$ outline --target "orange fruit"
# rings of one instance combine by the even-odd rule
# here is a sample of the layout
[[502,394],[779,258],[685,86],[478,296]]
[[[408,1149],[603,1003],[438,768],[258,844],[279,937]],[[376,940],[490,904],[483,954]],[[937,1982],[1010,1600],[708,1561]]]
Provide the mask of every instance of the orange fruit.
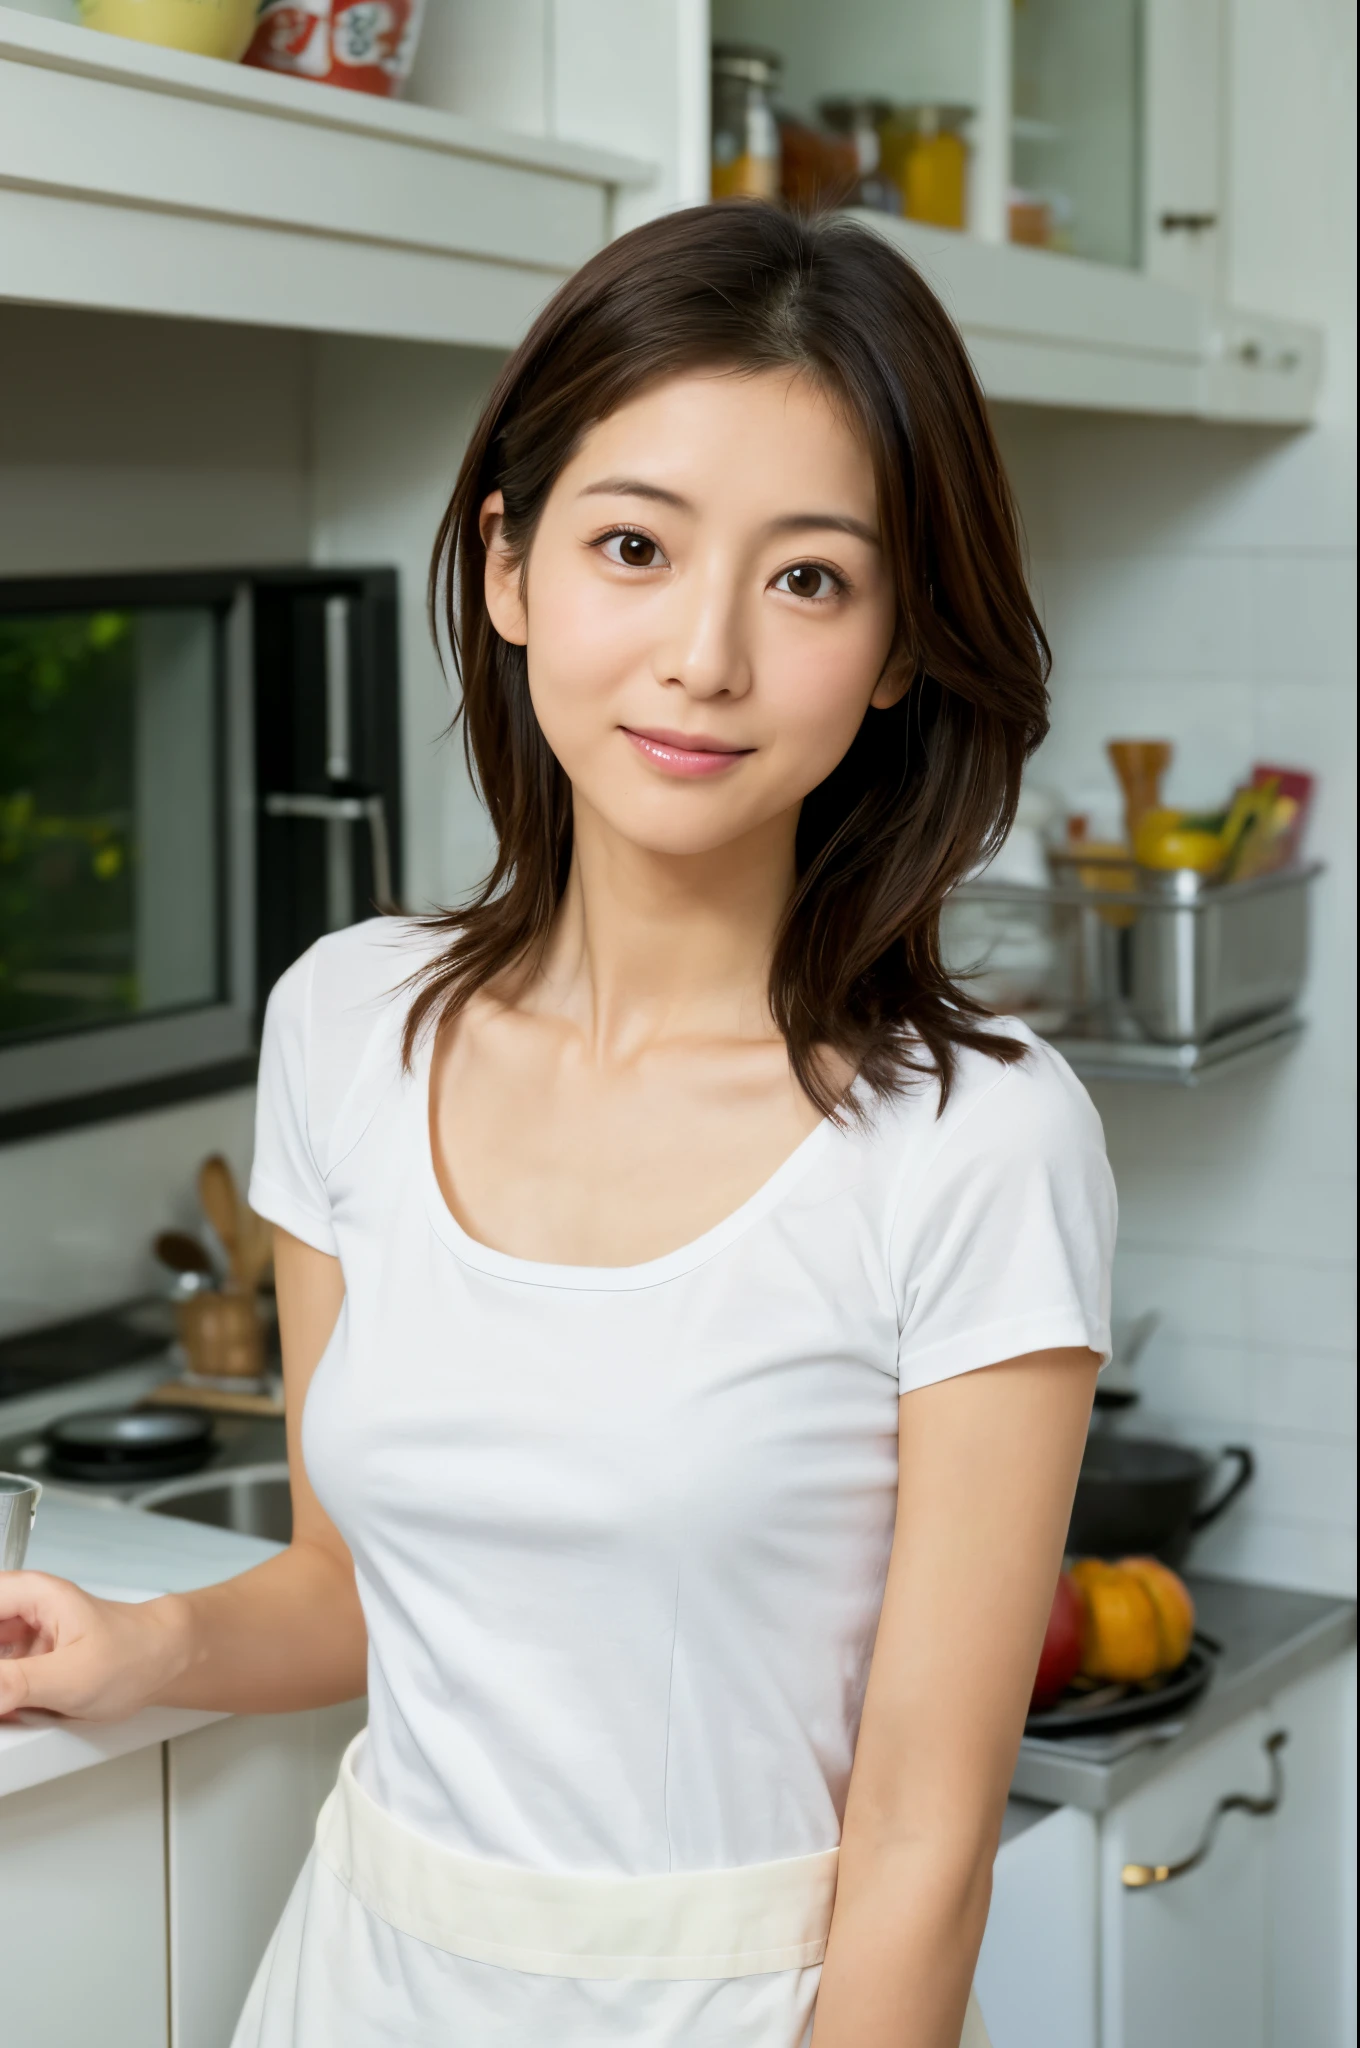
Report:
[[1118,1568],[1132,1574],[1144,1588],[1152,1601],[1157,1617],[1160,1644],[1159,1669],[1168,1672],[1179,1668],[1189,1654],[1194,1632],[1195,1612],[1193,1600],[1185,1584],[1171,1568],[1151,1557],[1129,1557],[1120,1560]]
[[1072,1566],[1070,1574],[1087,1604],[1081,1669],[1089,1677],[1119,1682],[1134,1682],[1153,1677],[1161,1667],[1161,1637],[1156,1607],[1146,1587],[1135,1574],[1100,1559],[1084,1559]]

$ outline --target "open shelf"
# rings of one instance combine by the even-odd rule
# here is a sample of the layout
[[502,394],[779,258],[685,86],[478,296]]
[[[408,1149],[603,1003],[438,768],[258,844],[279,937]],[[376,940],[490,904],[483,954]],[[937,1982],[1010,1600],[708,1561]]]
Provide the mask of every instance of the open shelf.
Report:
[[0,7],[0,297],[15,301],[494,347],[513,345],[554,287],[612,235],[615,192],[651,179],[650,165],[600,149],[505,133],[461,118],[100,34]]
[[1162,1045],[1144,1041],[1104,1040],[1055,1032],[1045,1035],[1078,1075],[1087,1080],[1156,1083],[1192,1088],[1275,1060],[1296,1046],[1305,1029],[1304,1021],[1291,1011],[1258,1019],[1199,1044]]

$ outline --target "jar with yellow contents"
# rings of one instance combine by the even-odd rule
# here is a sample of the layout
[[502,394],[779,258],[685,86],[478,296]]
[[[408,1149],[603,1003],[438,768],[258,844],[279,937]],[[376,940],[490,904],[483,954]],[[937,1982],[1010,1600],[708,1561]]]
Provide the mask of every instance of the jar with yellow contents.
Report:
[[715,44],[712,59],[712,113],[711,188],[713,199],[742,198],[776,199],[780,189],[780,142],[773,95],[782,70],[782,60],[774,53],[746,46]]
[[966,228],[969,150],[967,132],[973,110],[959,106],[924,103],[898,108],[880,129],[883,173],[895,177],[902,195],[902,210],[906,217],[922,223],[957,230]]

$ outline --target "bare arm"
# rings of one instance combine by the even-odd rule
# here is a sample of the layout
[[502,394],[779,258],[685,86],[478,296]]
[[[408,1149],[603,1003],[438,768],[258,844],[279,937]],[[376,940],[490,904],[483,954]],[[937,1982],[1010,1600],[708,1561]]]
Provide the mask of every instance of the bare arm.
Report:
[[134,1604],[96,1600],[54,1577],[30,1572],[0,1575],[0,1714],[32,1705],[87,1719],[117,1719],[153,1702],[243,1712],[287,1711],[355,1697],[365,1689],[366,1636],[348,1550],[311,1489],[301,1457],[300,1424],[307,1388],[337,1321],[345,1292],[339,1262],[279,1230],[275,1234],[276,1273],[283,1352],[294,1533],[287,1551],[246,1573],[198,1592]]
[[899,1500],[893,1552],[845,1817],[837,1898],[817,2009],[813,2048],[957,2048],[990,1898],[991,1871],[1034,1674],[1056,1582],[1094,1388],[1096,1361],[1088,1351],[1036,1353],[915,1391],[901,1400]]

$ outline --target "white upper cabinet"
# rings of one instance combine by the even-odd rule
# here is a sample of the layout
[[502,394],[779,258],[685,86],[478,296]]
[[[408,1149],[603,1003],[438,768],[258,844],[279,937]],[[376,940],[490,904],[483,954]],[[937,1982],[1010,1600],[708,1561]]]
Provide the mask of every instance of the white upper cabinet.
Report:
[[652,177],[651,165],[611,152],[119,38],[0,6],[0,299],[485,346],[512,346],[554,287],[610,237],[617,192]]
[[1223,304],[1224,0],[815,0],[431,0],[405,104],[135,44],[38,17],[59,0],[29,0],[25,13],[0,5],[0,298],[472,345],[512,345],[555,285],[609,237],[655,214],[709,197],[713,155],[732,144],[727,111],[713,122],[711,48],[736,44],[771,52],[761,121],[773,155],[762,173],[779,184],[779,137],[825,174],[828,120],[846,131],[829,148],[850,203],[916,260],[955,312],[990,397],[1017,402],[1295,425],[1311,417],[1321,372],[1315,330]]

